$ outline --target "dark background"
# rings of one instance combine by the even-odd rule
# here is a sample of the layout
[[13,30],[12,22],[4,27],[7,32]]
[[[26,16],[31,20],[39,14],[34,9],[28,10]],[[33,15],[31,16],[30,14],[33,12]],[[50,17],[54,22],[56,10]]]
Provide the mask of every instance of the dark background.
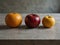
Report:
[[3,39],[1,42],[0,40],[0,45],[60,45],[60,41],[54,40],[7,40],[9,41],[5,40],[5,42]]
[[15,12],[24,13],[60,13],[60,0],[0,0],[0,13]]

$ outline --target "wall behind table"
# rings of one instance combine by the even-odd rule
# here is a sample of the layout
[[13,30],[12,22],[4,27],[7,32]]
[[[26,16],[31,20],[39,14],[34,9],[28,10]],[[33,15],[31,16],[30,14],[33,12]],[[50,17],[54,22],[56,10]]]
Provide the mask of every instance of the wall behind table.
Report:
[[0,13],[3,13],[14,12],[27,13],[49,13],[47,12],[51,13],[55,13],[59,12],[59,10],[60,4],[59,6],[60,1],[58,0],[0,0]]

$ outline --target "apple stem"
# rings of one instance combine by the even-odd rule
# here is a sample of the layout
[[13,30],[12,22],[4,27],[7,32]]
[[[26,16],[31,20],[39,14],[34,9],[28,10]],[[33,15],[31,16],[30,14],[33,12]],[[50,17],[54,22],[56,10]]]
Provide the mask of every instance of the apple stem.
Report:
[[49,16],[51,15],[46,15]]

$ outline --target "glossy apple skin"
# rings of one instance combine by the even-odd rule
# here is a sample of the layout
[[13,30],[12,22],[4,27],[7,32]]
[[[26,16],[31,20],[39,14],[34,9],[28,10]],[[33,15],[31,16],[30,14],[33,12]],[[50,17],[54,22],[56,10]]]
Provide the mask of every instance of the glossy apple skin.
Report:
[[30,28],[35,28],[39,26],[40,22],[40,17],[36,14],[30,14],[26,16],[25,19],[25,24]]
[[50,28],[55,25],[55,21],[54,17],[50,16],[46,16],[42,19],[42,23],[44,27],[49,28]]

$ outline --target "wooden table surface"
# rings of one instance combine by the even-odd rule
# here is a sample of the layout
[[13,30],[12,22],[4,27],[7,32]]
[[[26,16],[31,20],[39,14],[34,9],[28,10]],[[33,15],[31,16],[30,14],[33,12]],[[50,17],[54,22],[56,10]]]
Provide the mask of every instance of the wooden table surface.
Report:
[[29,39],[35,40],[35,39],[39,40],[40,39],[60,39],[60,14],[56,13],[42,13],[44,14],[40,13],[35,13],[38,14],[40,17],[42,21],[42,19],[43,17],[47,15],[50,15],[54,17],[56,21],[55,27],[54,25],[52,28],[44,28],[42,27],[42,23],[40,24],[38,28],[30,29],[26,28],[26,26],[24,22],[24,19],[27,14],[31,14],[30,13],[24,14],[26,13],[22,14],[23,20],[23,21],[20,27],[16,28],[10,28],[6,26],[5,21],[5,16],[8,14],[0,14],[0,39],[20,39],[24,40]]

